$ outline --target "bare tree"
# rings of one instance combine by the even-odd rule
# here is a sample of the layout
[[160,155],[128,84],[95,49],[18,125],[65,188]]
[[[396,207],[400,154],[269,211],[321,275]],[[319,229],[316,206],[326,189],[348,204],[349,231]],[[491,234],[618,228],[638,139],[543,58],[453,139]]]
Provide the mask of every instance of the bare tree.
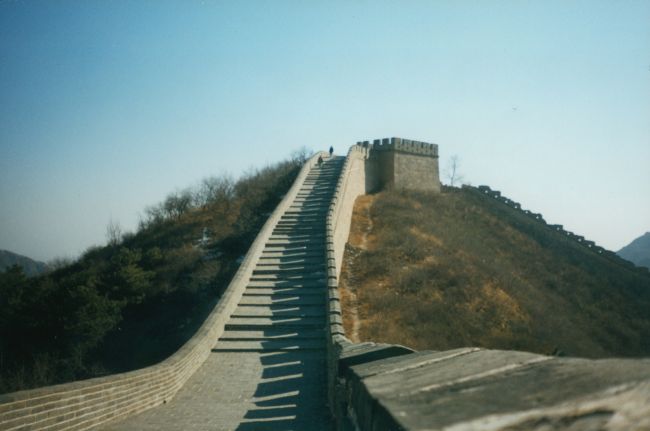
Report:
[[163,203],[163,210],[167,219],[178,219],[185,213],[191,209],[192,203],[192,193],[188,190],[184,190],[182,191],[169,194]]
[[310,158],[314,151],[310,149],[305,146],[302,146],[302,147],[292,152],[291,157],[292,162],[296,164],[300,165],[304,164],[305,161]]
[[446,171],[446,178],[449,182],[450,186],[454,187],[455,186],[463,181],[463,176],[460,172],[460,159],[458,155],[453,155],[450,159],[447,166]]
[[117,245],[121,242],[122,238],[122,230],[120,224],[116,221],[111,218],[106,228],[106,236],[108,244],[112,246]]

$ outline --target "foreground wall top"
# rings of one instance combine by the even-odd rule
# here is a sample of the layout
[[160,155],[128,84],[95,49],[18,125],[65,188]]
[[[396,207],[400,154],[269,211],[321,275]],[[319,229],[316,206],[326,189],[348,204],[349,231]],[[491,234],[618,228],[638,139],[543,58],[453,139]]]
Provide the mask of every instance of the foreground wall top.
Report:
[[375,139],[371,145],[370,141],[360,141],[356,144],[377,151],[396,151],[438,158],[438,145],[436,144],[413,140],[394,137],[391,138]]

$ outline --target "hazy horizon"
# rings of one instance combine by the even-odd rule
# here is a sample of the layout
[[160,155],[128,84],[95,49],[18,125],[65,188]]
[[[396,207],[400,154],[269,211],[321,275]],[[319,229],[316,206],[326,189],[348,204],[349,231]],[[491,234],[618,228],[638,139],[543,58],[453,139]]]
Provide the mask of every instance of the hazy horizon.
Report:
[[487,185],[565,228],[616,251],[650,229],[650,1],[476,1],[236,2],[37,2],[0,0],[0,248],[38,260],[77,256],[90,246],[104,244],[106,225],[114,219],[127,231],[135,231],[139,213],[171,192],[193,185],[206,176],[227,174],[234,176],[285,158],[303,146],[317,151],[333,145],[340,155],[357,141],[396,136],[439,144],[441,172],[452,155],[459,155],[466,183]]

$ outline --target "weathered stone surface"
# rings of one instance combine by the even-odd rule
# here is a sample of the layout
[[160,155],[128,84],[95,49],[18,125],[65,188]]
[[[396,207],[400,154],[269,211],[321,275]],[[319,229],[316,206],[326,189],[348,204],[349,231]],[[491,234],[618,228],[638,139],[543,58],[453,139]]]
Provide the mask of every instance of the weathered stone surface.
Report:
[[428,430],[439,429],[464,430],[544,430],[565,429],[578,430],[609,429],[613,430],[650,429],[650,360],[615,359],[595,360],[549,357],[524,352],[471,349],[460,349],[446,352],[421,352],[352,366],[347,388],[355,416],[361,429],[387,430],[392,429]]

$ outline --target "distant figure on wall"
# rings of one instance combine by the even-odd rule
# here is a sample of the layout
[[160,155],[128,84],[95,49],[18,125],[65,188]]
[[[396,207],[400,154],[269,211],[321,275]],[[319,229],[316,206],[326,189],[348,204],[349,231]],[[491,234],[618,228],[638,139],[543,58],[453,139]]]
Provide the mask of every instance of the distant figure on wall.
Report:
[[318,163],[318,167],[320,168],[323,163],[323,159],[322,156],[319,156],[317,163]]
[[333,146],[330,146],[329,150],[329,154],[330,158],[332,157],[334,149],[333,150]]

